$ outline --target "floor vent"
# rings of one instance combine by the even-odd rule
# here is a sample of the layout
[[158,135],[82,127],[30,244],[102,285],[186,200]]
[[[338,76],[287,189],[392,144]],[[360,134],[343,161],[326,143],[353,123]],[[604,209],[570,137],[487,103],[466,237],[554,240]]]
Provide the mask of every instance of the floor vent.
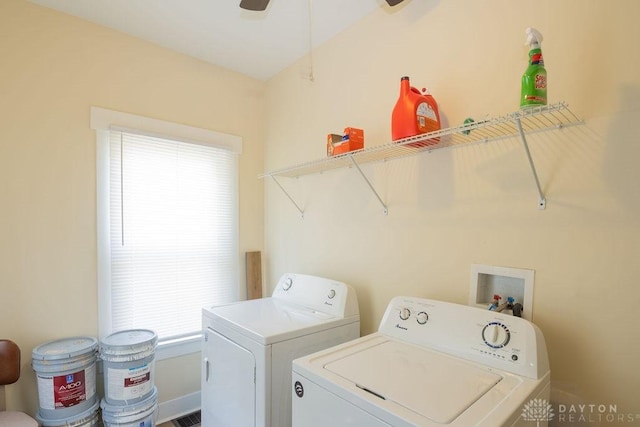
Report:
[[173,424],[177,427],[194,427],[201,426],[201,413],[202,412],[198,411],[193,413],[179,418],[175,420],[173,420]]

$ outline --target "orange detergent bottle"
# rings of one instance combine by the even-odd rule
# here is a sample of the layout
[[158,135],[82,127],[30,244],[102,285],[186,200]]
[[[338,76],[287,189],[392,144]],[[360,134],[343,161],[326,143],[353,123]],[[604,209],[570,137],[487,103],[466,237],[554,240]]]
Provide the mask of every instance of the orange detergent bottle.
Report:
[[[410,86],[410,81],[408,76],[401,77],[400,94],[392,113],[392,140],[396,141],[400,139],[434,131],[441,129],[440,117],[436,101],[431,95],[425,93],[425,88],[422,92],[415,88]],[[423,142],[408,144],[414,146],[419,146],[435,144],[439,141],[439,138],[433,138]]]

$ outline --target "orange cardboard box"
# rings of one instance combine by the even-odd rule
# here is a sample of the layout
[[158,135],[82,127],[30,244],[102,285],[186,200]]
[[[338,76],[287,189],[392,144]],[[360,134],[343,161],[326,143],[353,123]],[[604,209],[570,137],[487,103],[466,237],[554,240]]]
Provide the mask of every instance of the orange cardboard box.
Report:
[[364,131],[361,129],[354,128],[350,127],[348,127],[344,129],[344,134],[347,138],[349,140],[352,142],[359,143],[364,143]]
[[364,134],[362,129],[347,127],[344,131],[344,136],[335,134],[329,134],[327,137],[327,156],[334,156],[352,151],[359,150],[364,148]]

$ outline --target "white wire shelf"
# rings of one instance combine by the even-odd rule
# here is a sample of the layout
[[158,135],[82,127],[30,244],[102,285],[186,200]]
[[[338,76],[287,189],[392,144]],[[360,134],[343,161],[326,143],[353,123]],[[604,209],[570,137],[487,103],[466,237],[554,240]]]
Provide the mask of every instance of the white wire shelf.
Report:
[[274,176],[295,177],[346,167],[353,166],[352,158],[359,164],[383,161],[414,155],[421,152],[456,146],[466,145],[478,142],[485,142],[512,137],[520,135],[515,119],[519,119],[524,132],[528,134],[545,130],[583,123],[574,113],[570,111],[567,104],[561,102],[556,104],[526,109],[502,116],[427,133],[372,147],[331,157],[324,158],[261,174],[259,178]]
[[567,103],[561,102],[555,104],[524,109],[506,115],[427,133],[356,151],[345,153],[337,156],[324,158],[261,174],[259,178],[272,177],[303,215],[303,210],[299,207],[275,177],[298,177],[335,169],[355,166],[387,212],[386,206],[359,167],[362,164],[391,160],[440,149],[468,145],[479,142],[486,142],[520,136],[530,163],[540,195],[539,208],[544,209],[545,202],[532,159],[528,149],[525,135],[534,133],[584,123],[568,107]]

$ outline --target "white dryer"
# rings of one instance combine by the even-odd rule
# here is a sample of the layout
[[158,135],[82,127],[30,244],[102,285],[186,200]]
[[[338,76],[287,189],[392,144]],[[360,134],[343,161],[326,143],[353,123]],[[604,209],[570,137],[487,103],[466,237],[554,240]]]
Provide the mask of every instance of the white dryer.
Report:
[[356,427],[403,426],[526,426],[547,424],[552,412],[549,402],[550,388],[550,370],[544,337],[536,326],[524,319],[473,307],[419,298],[395,297],[389,304],[377,332],[338,346],[296,359],[293,363],[293,427],[352,426]]
[[329,279],[299,274],[285,274],[280,279],[271,297],[234,303],[210,308],[203,310],[202,384],[202,405],[201,410],[203,427],[286,427],[291,425],[291,364],[293,359],[326,348],[358,338],[360,334],[360,318],[356,294],[352,287],[344,283]]

